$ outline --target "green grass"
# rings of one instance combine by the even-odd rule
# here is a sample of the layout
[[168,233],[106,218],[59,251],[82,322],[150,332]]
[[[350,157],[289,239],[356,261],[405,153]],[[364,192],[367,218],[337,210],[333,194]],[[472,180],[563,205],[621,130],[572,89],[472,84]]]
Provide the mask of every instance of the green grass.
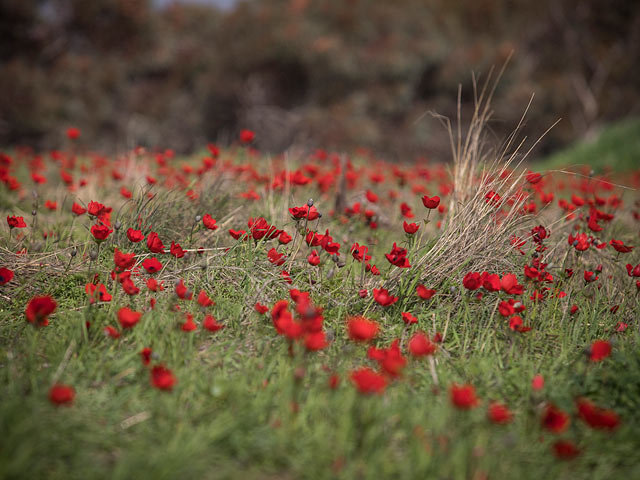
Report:
[[594,140],[578,143],[535,163],[536,170],[546,170],[587,166],[598,172],[610,170],[619,172],[636,170],[640,164],[640,118],[632,118],[603,128]]
[[[129,299],[110,278],[113,248],[137,253],[139,262],[148,255],[145,244],[130,244],[123,234],[145,208],[140,195],[130,204],[114,196],[107,186],[96,199],[120,208],[123,225],[103,246],[95,263],[83,258],[83,247],[73,259],[53,241],[23,258],[12,254],[17,242],[3,233],[1,264],[14,264],[16,279],[0,289],[0,478],[97,479],[245,478],[250,479],[337,478],[440,478],[445,479],[636,478],[640,476],[640,354],[637,318],[638,298],[621,264],[638,261],[637,251],[606,268],[617,279],[584,286],[580,269],[592,265],[593,257],[569,254],[566,264],[578,273],[566,281],[558,271],[555,286],[569,295],[536,303],[528,299],[534,288],[522,277],[522,267],[529,257],[513,253],[519,281],[527,286],[521,298],[528,307],[523,317],[532,330],[525,333],[512,332],[496,310],[503,293],[486,293],[481,301],[461,287],[461,276],[435,286],[439,293],[430,301],[418,301],[414,293],[418,272],[409,271],[395,292],[402,300],[387,309],[359,297],[360,265],[347,254],[352,241],[368,244],[382,277],[364,277],[367,289],[377,288],[393,270],[383,257],[394,241],[404,241],[398,217],[374,231],[355,221],[344,224],[326,214],[317,225],[320,232],[327,228],[341,245],[346,265],[338,269],[323,252],[323,280],[306,262],[306,244],[290,270],[294,284],[285,284],[265,256],[275,242],[234,242],[222,228],[213,236],[198,228],[193,235],[194,246],[229,247],[179,259],[163,255],[165,292],[148,293],[141,278],[133,276],[142,293]],[[381,324],[381,335],[372,344],[383,347],[400,338],[403,352],[414,330],[446,334],[431,371],[429,359],[409,359],[401,378],[392,381],[383,395],[360,396],[348,375],[362,365],[376,366],[367,356],[367,347],[348,340],[345,325],[348,315],[365,314]],[[208,192],[198,204],[160,190],[150,221],[164,232],[161,238],[189,244],[191,218],[206,212],[232,220],[228,227],[239,228],[249,216],[268,215],[270,208],[299,205],[312,195],[323,212],[332,200],[309,187],[294,192],[297,202],[277,194],[272,202],[244,203],[242,211],[234,214],[233,183]],[[272,306],[279,299],[289,299],[289,287],[309,291],[315,304],[324,309],[324,327],[332,341],[327,349],[307,354],[297,345],[291,358],[286,338],[277,335],[269,315],[260,315],[252,309],[256,301]],[[200,323],[204,311],[194,302],[175,300],[172,283],[179,277],[196,294],[204,288],[217,305],[206,309],[226,326],[217,333],[180,331],[183,316],[170,307],[177,303]],[[592,430],[576,416],[575,398],[583,396],[619,414],[622,422],[614,433]],[[24,321],[24,307],[33,294],[52,294],[59,305],[48,327],[36,329]],[[164,363],[178,378],[171,393],[153,388],[139,353],[145,346],[154,349],[153,363]],[[116,340],[102,334],[106,325],[118,326],[115,312],[125,304],[145,313],[139,323]],[[541,412],[549,401],[571,414],[571,426],[558,436],[541,428]],[[448,388],[454,383],[473,383],[482,402],[475,408],[464,412],[452,407]],[[115,298],[109,303],[89,305],[83,286],[96,272]],[[72,406],[55,407],[47,399],[48,391],[54,380],[74,386],[77,396]],[[497,426],[486,419],[490,401],[505,402],[514,413],[513,423]],[[584,351],[595,339],[611,339],[614,351],[603,362],[590,362]],[[556,439],[572,440],[582,453],[571,461],[556,460],[550,449]],[[0,204],[11,205],[3,215],[30,210],[29,201],[3,190]],[[71,216],[41,212],[41,225],[57,225],[63,233],[71,228]],[[76,219],[72,242],[80,245],[87,239],[88,218]],[[559,227],[547,242],[565,252],[569,247]],[[400,316],[406,310],[418,317],[418,325],[406,327]],[[533,392],[530,382],[535,374],[544,375],[545,387]],[[28,229],[21,245],[34,245],[40,232]],[[627,224],[606,226],[605,236],[613,231],[631,232]],[[294,233],[293,220],[274,221],[278,227]],[[614,332],[620,319],[631,324],[625,333]],[[333,372],[341,378],[335,391],[327,384]],[[432,223],[423,241],[431,243],[437,232]],[[43,196],[54,193],[54,183],[40,190]],[[581,309],[572,317],[567,310],[575,302]],[[158,299],[153,311],[147,308],[151,297]],[[618,313],[610,313],[612,302],[621,305]]]

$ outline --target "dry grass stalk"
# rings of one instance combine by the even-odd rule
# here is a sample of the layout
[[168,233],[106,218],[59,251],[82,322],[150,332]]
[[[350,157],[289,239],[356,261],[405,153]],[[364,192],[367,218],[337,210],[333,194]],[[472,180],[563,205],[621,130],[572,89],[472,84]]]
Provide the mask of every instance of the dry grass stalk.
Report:
[[[454,134],[449,118],[439,117],[449,133],[453,157],[453,177],[454,188],[449,207],[449,220],[444,226],[442,234],[430,250],[416,262],[415,269],[432,285],[437,285],[454,276],[459,270],[499,272],[513,271],[515,266],[508,253],[514,248],[511,243],[512,237],[530,228],[532,216],[522,216],[522,209],[527,197],[520,194],[524,181],[524,171],[514,173],[540,139],[526,152],[521,152],[526,137],[516,144],[516,140],[531,101],[525,110],[516,128],[500,150],[487,149],[486,129],[492,113],[490,106],[494,91],[505,67],[492,83],[490,74],[479,93],[474,79],[475,109],[466,134],[462,135],[460,108],[460,89],[458,96],[457,130]],[[492,191],[500,196],[499,202],[488,201],[486,197]]]

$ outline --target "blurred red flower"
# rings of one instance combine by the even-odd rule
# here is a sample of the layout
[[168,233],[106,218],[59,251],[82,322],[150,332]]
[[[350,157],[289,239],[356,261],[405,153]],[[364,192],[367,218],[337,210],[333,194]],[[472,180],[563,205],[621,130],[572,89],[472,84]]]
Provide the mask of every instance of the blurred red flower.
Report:
[[26,224],[22,216],[7,216],[7,221],[8,225],[11,229],[16,228],[25,228]]
[[28,322],[37,326],[44,326],[48,325],[48,316],[56,310],[57,304],[53,298],[47,295],[43,296],[37,296],[32,298],[27,305],[25,312],[26,318]]
[[209,331],[214,332],[215,332],[225,327],[223,325],[219,323],[218,323],[216,319],[211,315],[206,315],[203,322],[203,328],[204,328]]
[[161,390],[170,391],[172,390],[177,381],[171,370],[168,369],[162,365],[157,365],[152,368],[151,373],[151,382],[154,387]]
[[70,405],[73,403],[75,396],[75,391],[72,386],[57,384],[50,388],[48,396],[51,403],[58,406],[63,405]]
[[558,434],[564,432],[568,427],[570,423],[569,415],[552,404],[548,404],[543,413],[541,421],[543,427],[553,433]]
[[147,246],[149,250],[153,253],[164,253],[164,247],[163,243],[156,232],[152,232],[147,235]]
[[12,280],[14,276],[14,272],[11,270],[7,268],[2,267],[1,269],[0,267],[0,286],[4,285],[8,283]]
[[367,367],[363,367],[352,372],[350,376],[351,379],[360,393],[365,394],[382,393],[386,389],[387,381],[383,375],[379,374]]
[[392,305],[398,301],[400,297],[393,296],[389,294],[388,290],[382,288],[380,289],[373,289],[373,296],[376,302],[380,304],[381,306],[386,307]]
[[476,397],[475,388],[469,384],[459,385],[454,383],[450,388],[450,399],[453,405],[457,408],[465,410],[471,409],[477,406],[480,400]]
[[246,144],[251,143],[254,139],[256,134],[252,131],[247,129],[242,129],[239,135],[239,138],[241,143]]
[[434,354],[437,348],[436,344],[432,343],[428,337],[422,332],[416,332],[412,337],[409,342],[408,347],[410,353],[415,357],[426,356]]
[[141,241],[144,240],[144,236],[140,230],[136,230],[132,228],[129,228],[126,234],[130,242],[137,243]]
[[216,230],[218,227],[216,224],[216,220],[212,218],[210,214],[205,214],[202,219],[203,221],[204,226],[208,229],[212,230]]
[[608,341],[602,340],[596,340],[589,349],[589,357],[591,361],[596,362],[601,361],[609,356],[611,352],[611,345]]
[[69,127],[66,131],[66,136],[71,140],[77,140],[80,136],[80,130],[76,127]]
[[131,328],[137,324],[143,314],[132,310],[127,307],[121,307],[117,313],[118,319],[123,329]]
[[355,316],[348,319],[347,327],[349,338],[355,341],[368,341],[374,338],[378,334],[379,326],[376,322],[361,316]]
[[501,424],[506,424],[511,422],[513,418],[513,415],[506,405],[498,403],[491,403],[488,408],[487,414],[489,419],[492,423]]

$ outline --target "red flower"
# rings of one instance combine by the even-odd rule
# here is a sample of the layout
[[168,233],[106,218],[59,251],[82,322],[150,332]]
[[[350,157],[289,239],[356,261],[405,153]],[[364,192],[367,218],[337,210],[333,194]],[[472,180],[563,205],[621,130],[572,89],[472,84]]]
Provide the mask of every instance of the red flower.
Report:
[[501,284],[500,277],[496,274],[487,274],[486,272],[481,275],[482,282],[482,286],[488,291],[493,292],[499,291],[501,288]]
[[130,242],[137,243],[141,241],[144,240],[144,236],[140,230],[136,230],[132,228],[129,228],[126,234]]
[[106,238],[114,231],[107,226],[102,224],[94,224],[91,228],[91,232],[96,242],[99,243],[107,239]]
[[355,260],[362,262],[363,260],[367,262],[371,259],[371,255],[367,255],[368,247],[364,245],[359,245],[357,242],[352,245],[351,250],[352,255]]
[[529,170],[525,176],[525,177],[528,182],[532,184],[535,184],[541,181],[542,177],[540,173],[530,171]]
[[122,307],[118,312],[117,316],[120,323],[123,329],[127,329],[131,328],[137,324],[143,314],[132,310],[127,307]]
[[204,226],[208,229],[212,230],[216,230],[218,227],[216,224],[216,220],[212,218],[210,214],[205,214],[202,219],[203,221]]
[[285,263],[285,254],[283,253],[278,253],[276,249],[272,248],[268,251],[267,256],[268,258],[271,263],[277,266],[279,266]]
[[408,325],[417,323],[418,319],[410,313],[408,312],[402,312],[402,318],[404,322]]
[[66,136],[71,140],[76,140],[78,139],[80,135],[80,131],[78,128],[74,127],[69,127],[66,132]]
[[514,316],[509,319],[509,327],[511,330],[519,332],[524,333],[531,330],[531,329],[532,328],[523,326],[523,319],[519,316]]
[[394,242],[391,252],[384,255],[390,263],[400,268],[410,268],[409,260],[406,258],[407,250],[403,248],[397,247],[396,243]]
[[548,404],[544,412],[541,420],[542,426],[551,432],[557,434],[561,433],[567,429],[570,423],[569,415],[565,412],[559,409],[552,404]]
[[367,367],[363,367],[352,372],[350,376],[351,379],[360,393],[364,394],[381,393],[386,389],[387,381],[383,375],[379,374]]
[[388,290],[383,288],[379,289],[373,289],[373,294],[374,300],[382,306],[385,307],[392,305],[398,301],[399,297],[396,297],[389,294]]
[[429,209],[434,209],[438,207],[440,203],[440,197],[438,196],[429,197],[426,195],[422,197],[422,201],[424,206]]
[[116,246],[114,253],[114,262],[117,268],[121,271],[127,270],[133,267],[135,263],[135,253],[122,253]]
[[433,297],[433,296],[436,292],[436,290],[427,288],[423,285],[421,284],[417,286],[416,291],[417,295],[422,299],[427,300]]
[[239,135],[240,142],[244,144],[248,144],[252,142],[253,141],[255,137],[255,133],[253,131],[246,129],[242,129]]
[[409,351],[414,357],[426,356],[434,354],[437,348],[437,346],[429,340],[429,338],[422,332],[418,332],[413,335],[408,344]]
[[71,405],[75,397],[75,390],[70,386],[59,384],[55,384],[49,391],[49,398],[50,402],[57,406],[64,405]]
[[85,291],[90,298],[90,303],[93,304],[96,300],[95,295],[98,291],[98,300],[101,301],[107,302],[111,301],[112,297],[106,290],[105,285],[101,283],[97,285],[88,282],[85,286]]
[[518,281],[516,275],[510,273],[502,277],[501,282],[501,287],[504,292],[510,295],[519,295],[523,293],[523,286],[518,284]]
[[11,229],[16,228],[25,228],[26,224],[22,216],[7,216],[7,221],[8,225]]
[[157,365],[152,368],[151,373],[151,382],[153,386],[161,390],[171,391],[173,387],[176,383],[176,379],[172,372],[168,369],[161,365]]
[[261,314],[263,314],[267,312],[268,311],[268,307],[257,302],[254,307],[257,312]]
[[640,277],[640,263],[634,267],[630,264],[626,264],[626,269],[629,277]]
[[506,424],[511,422],[513,418],[513,414],[508,408],[507,406],[499,403],[490,403],[487,414],[489,419],[492,423],[501,424]]
[[281,273],[281,276],[284,281],[289,284],[292,284],[293,282],[293,281],[288,271],[283,270]]
[[180,244],[178,244],[172,241],[170,248],[170,254],[177,258],[183,258],[185,254],[185,251],[181,248]]
[[367,353],[368,357],[378,362],[381,369],[388,375],[392,377],[398,377],[405,366],[407,362],[405,357],[403,357],[399,347],[399,340],[395,339],[392,343],[391,346],[385,349],[381,349],[371,346]]
[[403,226],[405,233],[412,235],[416,233],[418,230],[420,226],[416,223],[410,223],[410,224],[405,221],[403,221]]
[[610,245],[617,251],[621,253],[627,253],[631,252],[634,247],[629,246],[625,245],[623,241],[613,239],[610,241]]
[[162,269],[162,263],[155,258],[156,257],[152,257],[144,260],[142,263],[143,268],[149,273],[152,274],[156,273]]
[[376,203],[378,200],[378,195],[371,191],[372,190],[367,190],[365,194],[366,197],[368,201],[372,203]]
[[319,265],[321,259],[316,250],[312,250],[311,254],[307,257],[308,263],[313,266],[315,266]]
[[147,246],[149,250],[153,253],[164,253],[164,247],[163,243],[156,232],[150,232],[147,237]]
[[123,185],[120,189],[120,193],[124,198],[128,199],[132,198],[132,192],[125,187]]
[[505,301],[501,301],[498,306],[498,310],[501,315],[505,317],[511,316],[515,313],[515,309],[513,305],[509,302]]
[[255,219],[251,218],[248,222],[248,226],[250,230],[252,236],[255,240],[259,240],[263,238],[270,239],[274,238],[280,235],[281,231],[277,230],[274,226],[268,224],[268,222],[262,217]]
[[606,358],[610,355],[611,351],[611,346],[609,342],[604,340],[596,340],[591,346],[589,350],[589,357],[591,361],[596,362],[600,361]]
[[404,202],[400,205],[401,213],[402,215],[407,218],[412,218],[415,216],[412,211],[411,207],[405,202]]
[[531,385],[533,390],[537,391],[541,390],[544,386],[544,378],[541,374],[537,374],[533,377]]
[[148,366],[151,360],[152,350],[152,349],[148,347],[145,348],[144,347],[140,353],[140,354],[143,365]]
[[233,238],[237,240],[242,236],[246,234],[246,231],[242,230],[238,230],[228,229],[229,233]]
[[361,316],[349,317],[347,326],[349,338],[355,341],[368,341],[375,338],[379,330],[379,327],[377,323]]
[[279,243],[284,245],[287,244],[292,241],[292,237],[287,233],[288,232],[282,231],[278,238]]
[[578,410],[580,418],[584,421],[591,427],[597,429],[614,430],[619,426],[620,420],[618,415],[613,410],[609,410],[598,407],[587,399],[582,398],[577,401]]
[[317,351],[323,349],[329,345],[326,339],[325,331],[320,331],[307,333],[304,338],[304,342],[306,350],[311,351]]
[[477,406],[480,400],[476,397],[475,388],[469,384],[461,385],[453,384],[450,388],[450,399],[453,405],[457,408],[465,410],[471,409]]
[[216,304],[215,303],[215,302],[208,297],[205,291],[206,290],[201,290],[197,298],[197,302],[203,307],[208,307]]
[[585,282],[589,283],[594,281],[598,279],[600,277],[591,271],[584,271],[584,278]]
[[74,202],[72,206],[72,213],[78,216],[82,215],[87,212],[87,209],[86,209],[80,205]]
[[472,291],[476,290],[482,286],[482,283],[480,274],[476,272],[470,272],[464,276],[463,281],[463,286],[467,289]]
[[184,300],[191,300],[193,296],[192,292],[188,290],[183,281],[181,278],[175,288],[175,292],[179,298],[183,299]]
[[48,325],[48,316],[56,310],[58,304],[49,296],[36,296],[31,299],[28,304],[25,311],[26,318],[28,322],[37,326],[44,326]]
[[116,339],[120,337],[120,333],[112,326],[106,326],[103,331],[104,331],[104,334],[114,339]]
[[181,330],[185,332],[189,332],[193,331],[197,329],[197,325],[195,323],[191,314],[186,314],[186,321],[181,326]]
[[559,459],[567,460],[574,458],[579,455],[580,451],[572,442],[565,440],[557,440],[552,446],[554,455]]
[[215,332],[225,327],[224,326],[224,325],[218,323],[216,319],[211,315],[206,315],[203,322],[203,328],[204,328],[209,331],[214,332]]
[[0,269],[0,286],[4,285],[8,283],[12,280],[14,276],[14,272],[11,270],[3,267],[1,268]]
[[140,291],[139,289],[134,283],[131,279],[130,276],[122,277],[121,275],[120,282],[122,287],[125,293],[132,296],[137,295]]
[[164,288],[162,285],[162,283],[158,283],[156,279],[154,278],[149,278],[146,283],[148,289],[155,292],[164,290]]
[[94,201],[90,201],[87,208],[88,214],[95,217],[100,216],[104,211],[105,213],[106,208],[104,205],[98,202]]
[[319,213],[316,207],[314,206],[309,207],[308,205],[305,205],[301,207],[293,207],[288,209],[290,213],[294,219],[302,219],[306,218],[310,221],[314,220],[319,218]]

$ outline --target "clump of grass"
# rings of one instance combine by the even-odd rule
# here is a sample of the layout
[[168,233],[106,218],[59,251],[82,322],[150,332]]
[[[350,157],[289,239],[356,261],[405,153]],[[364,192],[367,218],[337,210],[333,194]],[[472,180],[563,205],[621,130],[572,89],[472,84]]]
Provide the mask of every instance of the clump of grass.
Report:
[[515,266],[513,258],[507,254],[514,249],[511,239],[529,228],[533,219],[531,215],[522,215],[522,208],[527,198],[521,191],[524,181],[524,171],[516,172],[537,142],[526,152],[522,151],[526,137],[517,143],[517,138],[531,101],[525,110],[517,126],[501,149],[491,148],[486,139],[487,126],[492,116],[491,101],[502,72],[491,83],[491,72],[478,93],[474,79],[475,108],[466,132],[462,132],[460,108],[461,91],[459,89],[457,124],[455,133],[448,117],[437,116],[447,129],[450,140],[453,159],[452,175],[453,191],[449,204],[449,218],[435,244],[416,263],[416,271],[433,285],[438,285],[451,278],[462,269],[466,271],[513,271]]

